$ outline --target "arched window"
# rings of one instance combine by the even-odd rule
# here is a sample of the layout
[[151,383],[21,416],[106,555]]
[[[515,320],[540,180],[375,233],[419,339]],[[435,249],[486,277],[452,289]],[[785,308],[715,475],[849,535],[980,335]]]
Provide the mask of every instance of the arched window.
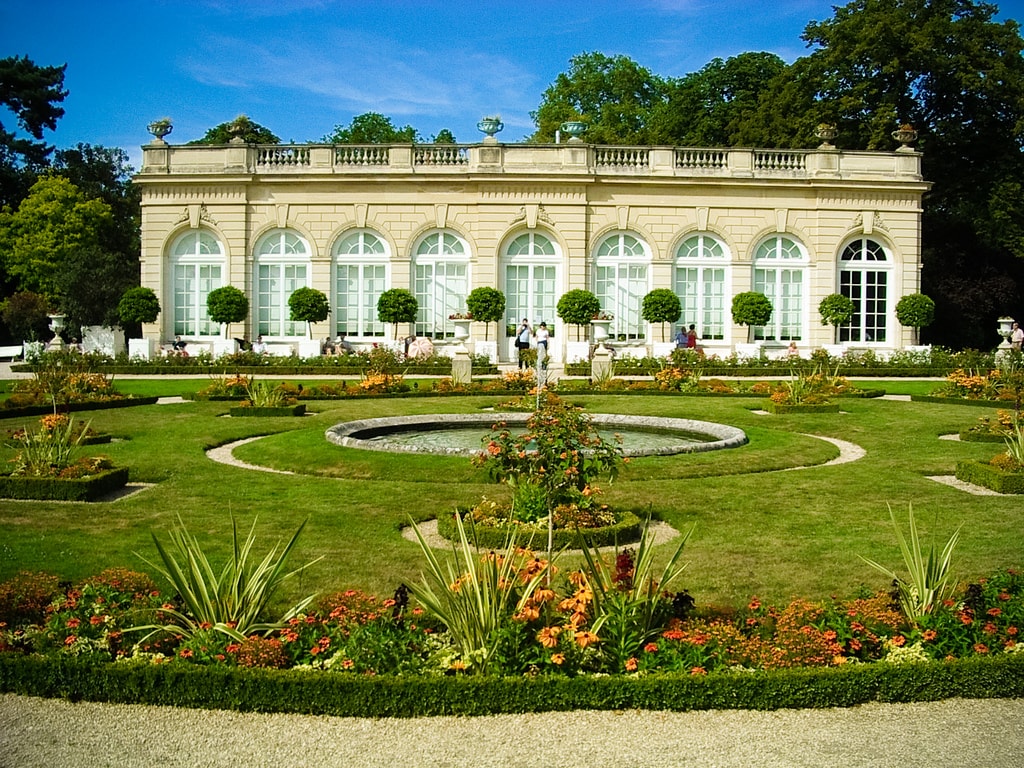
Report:
[[754,291],[764,293],[774,306],[769,326],[754,329],[754,338],[780,341],[801,340],[803,336],[806,291],[805,284],[808,259],[801,245],[788,237],[779,235],[765,239],[756,249],[754,259]]
[[222,286],[225,257],[222,243],[208,230],[193,230],[182,235],[172,244],[170,272],[172,282],[173,322],[173,334],[185,336],[216,336],[220,327],[209,320],[207,312],[207,296],[213,290]]
[[263,236],[256,245],[256,302],[257,334],[269,337],[294,337],[305,336],[306,323],[289,321],[288,298],[296,289],[308,286],[310,266],[310,248],[304,239],[294,232],[286,229],[276,229]]
[[605,237],[599,244],[596,252],[594,276],[595,292],[603,310],[614,315],[610,332],[624,340],[636,340],[645,338],[645,324],[641,316],[641,306],[643,298],[649,290],[649,275],[650,253],[645,243],[631,234],[620,232]]
[[380,296],[387,288],[389,256],[385,242],[371,231],[358,231],[349,234],[337,242],[334,249],[335,271],[334,322],[336,334],[357,337],[384,337],[386,327],[377,319],[377,303]]
[[710,234],[697,234],[686,239],[677,250],[674,274],[674,290],[680,300],[682,311],[680,321],[684,326],[695,325],[700,339],[725,339],[727,269],[730,262],[730,255],[725,245]]
[[559,283],[558,274],[561,258],[557,245],[544,234],[537,232],[528,232],[517,236],[506,245],[504,256],[504,290],[506,298],[506,324],[516,326],[526,317],[535,325],[541,321],[546,321],[552,335],[557,336],[557,318],[556,307],[559,296]]
[[420,241],[416,249],[414,260],[414,292],[419,305],[415,329],[416,335],[434,338],[446,338],[454,335],[454,324],[448,319],[451,314],[466,311],[465,302],[468,294],[469,274],[469,247],[463,239],[450,231],[438,231],[429,234]]
[[850,322],[839,327],[840,342],[885,342],[887,337],[888,286],[891,263],[883,246],[877,242],[867,238],[858,238],[847,245],[841,253],[839,274],[840,292],[854,302],[855,310]]

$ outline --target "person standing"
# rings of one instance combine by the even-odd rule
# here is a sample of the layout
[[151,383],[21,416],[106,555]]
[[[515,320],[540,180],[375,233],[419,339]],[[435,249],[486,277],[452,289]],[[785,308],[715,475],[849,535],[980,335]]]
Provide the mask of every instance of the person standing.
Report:
[[1017,351],[1021,351],[1024,346],[1024,331],[1017,322],[1014,322],[1011,329],[1010,342],[1012,348]]
[[539,325],[536,333],[538,362],[546,371],[548,360],[548,354],[549,334],[546,323],[542,321]]
[[524,358],[524,350],[529,350],[532,331],[527,318],[523,318],[522,322],[517,332],[515,345],[516,344],[518,359],[518,366],[520,370],[528,367]]
[[675,345],[678,350],[686,347],[688,342],[688,335],[685,330],[684,326],[680,326],[678,332],[675,337]]
[[687,334],[686,343],[686,349],[696,349],[697,345],[697,333],[695,328],[695,324],[690,324]]

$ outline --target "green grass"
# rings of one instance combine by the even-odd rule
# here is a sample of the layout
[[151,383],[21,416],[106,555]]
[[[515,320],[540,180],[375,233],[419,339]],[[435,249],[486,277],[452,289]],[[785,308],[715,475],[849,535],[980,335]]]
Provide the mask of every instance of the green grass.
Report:
[[[752,412],[763,402],[758,398],[595,396],[576,397],[592,411],[658,415],[725,422],[746,430],[752,442],[743,448],[706,454],[634,459],[614,484],[605,486],[603,500],[641,512],[648,510],[680,529],[697,526],[682,559],[690,563],[682,581],[699,603],[740,603],[755,594],[767,600],[852,594],[860,585],[884,589],[884,578],[860,561],[859,554],[898,568],[901,563],[886,504],[902,510],[912,503],[925,536],[934,530],[942,541],[961,523],[966,523],[954,561],[954,574],[966,578],[1021,564],[1024,539],[1021,497],[974,496],[925,479],[928,474],[951,474],[958,459],[988,459],[997,449],[990,445],[938,440],[940,434],[957,432],[977,419],[979,408],[879,400],[842,400],[842,414],[767,416]],[[438,398],[310,402],[310,417],[249,420],[225,418],[228,403],[193,402],[84,413],[97,430],[112,432],[119,441],[90,449],[132,469],[132,480],[156,484],[134,496],[107,504],[0,501],[0,581],[23,569],[43,569],[74,580],[114,565],[145,570],[135,552],[154,557],[150,531],[165,532],[180,517],[218,559],[228,553],[231,514],[246,529],[257,516],[259,542],[285,538],[307,517],[311,519],[291,565],[325,556],[280,598],[287,601],[309,589],[359,588],[386,596],[400,583],[417,579],[423,565],[417,546],[398,534],[408,514],[419,521],[481,498],[505,493],[466,459],[382,454],[335,447],[324,439],[326,427],[344,420],[393,414],[471,412],[507,398]],[[267,436],[234,452],[243,461],[297,473],[280,475],[220,465],[205,456],[205,448],[256,435]],[[205,385],[205,380],[146,381],[119,381],[122,389],[155,395]],[[854,463],[824,466],[839,450],[811,434],[855,442],[868,452]],[[3,420],[0,434],[26,423],[22,420]],[[0,446],[0,464],[13,453]],[[658,554],[666,558],[672,545],[663,545]]]

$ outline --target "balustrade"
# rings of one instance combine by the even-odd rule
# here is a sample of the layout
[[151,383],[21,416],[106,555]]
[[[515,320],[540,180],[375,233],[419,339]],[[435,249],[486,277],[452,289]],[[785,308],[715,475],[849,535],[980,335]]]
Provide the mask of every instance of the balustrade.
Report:
[[341,166],[388,166],[390,161],[389,156],[390,147],[386,145],[336,145],[335,150],[335,164]]
[[261,147],[257,149],[257,157],[256,164],[258,169],[303,166],[308,166],[310,162],[310,151],[308,146],[274,146],[272,147]]
[[802,171],[806,169],[806,152],[790,150],[754,150],[754,169],[764,171]]
[[414,151],[414,165],[421,166],[461,166],[469,163],[469,151],[467,147],[455,145],[416,145]]
[[718,150],[683,148],[675,149],[675,166],[679,168],[700,169],[707,168],[711,169],[728,168],[728,152],[724,150]]
[[619,147],[597,146],[595,150],[595,164],[599,167],[606,167],[649,168],[650,162],[649,155],[650,149],[640,147]]

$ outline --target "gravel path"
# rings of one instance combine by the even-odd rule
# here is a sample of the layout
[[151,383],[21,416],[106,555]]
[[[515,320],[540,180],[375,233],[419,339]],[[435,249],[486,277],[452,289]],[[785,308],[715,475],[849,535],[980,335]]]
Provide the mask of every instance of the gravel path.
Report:
[[906,705],[872,704],[847,709],[695,712],[584,711],[488,717],[447,717],[381,720],[190,710],[172,708],[82,703],[0,695],[0,765],[12,768],[60,768],[67,766],[196,768],[242,764],[250,768],[290,766],[408,767],[535,768],[581,767],[708,768],[784,768],[838,766],[845,768],[938,768],[1010,768],[1024,765],[1024,699],[958,700]]

